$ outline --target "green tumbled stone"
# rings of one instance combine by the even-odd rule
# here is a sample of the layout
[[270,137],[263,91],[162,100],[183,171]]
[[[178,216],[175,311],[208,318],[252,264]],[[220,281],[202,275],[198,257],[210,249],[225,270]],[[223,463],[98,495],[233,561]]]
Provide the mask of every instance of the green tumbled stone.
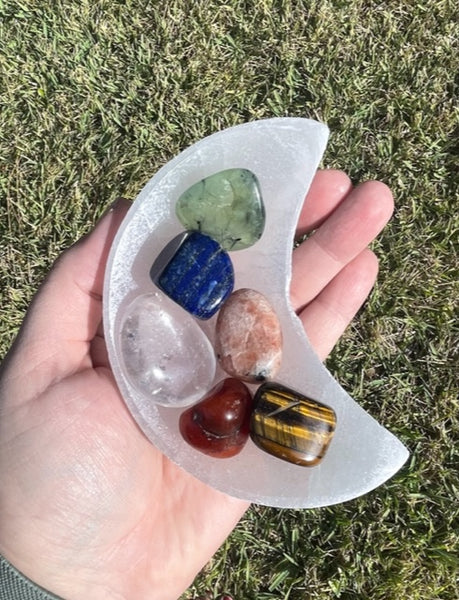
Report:
[[255,175],[247,169],[234,168],[218,172],[194,184],[179,197],[176,207],[176,214],[183,226],[188,230],[197,230],[213,238],[226,250],[240,250],[251,246],[261,237],[265,223],[265,212],[259,184]]

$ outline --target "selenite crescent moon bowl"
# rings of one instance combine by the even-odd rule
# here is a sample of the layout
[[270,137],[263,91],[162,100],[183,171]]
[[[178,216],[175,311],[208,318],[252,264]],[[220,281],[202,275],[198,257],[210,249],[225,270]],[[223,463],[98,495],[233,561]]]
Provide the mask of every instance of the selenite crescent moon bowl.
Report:
[[[300,118],[274,118],[242,124],[216,133],[197,142],[167,163],[147,183],[131,207],[118,232],[111,249],[106,270],[104,292],[104,328],[110,363],[120,391],[132,415],[148,439],[172,461],[203,482],[231,496],[274,507],[309,508],[331,505],[357,497],[377,487],[398,471],[408,457],[408,452],[401,442],[360,407],[340,386],[327,370],[313,350],[289,301],[292,251],[296,224],[304,200],[327,144],[328,128],[319,122]],[[321,464],[311,468],[294,465],[263,452],[249,439],[241,453],[232,458],[222,459],[210,457],[190,447],[180,436],[178,421],[183,408],[160,406],[135,386],[127,373],[121,354],[120,328],[132,302],[140,296],[154,294],[157,290],[149,275],[152,263],[167,243],[184,230],[175,214],[175,204],[180,195],[196,182],[217,172],[233,168],[244,168],[253,172],[259,180],[266,211],[266,223],[262,237],[251,247],[231,253],[235,274],[235,290],[246,287],[264,294],[276,311],[282,327],[283,339],[282,367],[274,380],[334,409],[337,419],[336,432]],[[207,321],[197,322],[213,346],[216,317]],[[217,366],[208,390],[227,375]],[[161,338],[156,342],[167,348],[167,339]],[[193,349],[189,358],[193,362]]]

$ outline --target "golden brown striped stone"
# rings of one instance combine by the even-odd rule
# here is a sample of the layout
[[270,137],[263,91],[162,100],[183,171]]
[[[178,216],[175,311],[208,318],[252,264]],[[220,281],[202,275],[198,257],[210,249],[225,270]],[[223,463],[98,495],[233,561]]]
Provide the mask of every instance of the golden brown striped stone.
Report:
[[315,466],[321,461],[331,441],[336,425],[336,416],[332,409],[316,401],[310,399],[288,388],[276,383],[266,383],[259,387],[254,399],[254,408],[251,420],[251,437],[255,444],[263,450],[279,458],[298,465],[307,466]]

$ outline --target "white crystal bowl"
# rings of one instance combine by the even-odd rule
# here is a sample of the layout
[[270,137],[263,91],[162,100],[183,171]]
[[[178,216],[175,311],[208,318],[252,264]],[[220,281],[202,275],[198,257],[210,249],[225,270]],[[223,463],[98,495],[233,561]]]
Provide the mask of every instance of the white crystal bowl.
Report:
[[[106,270],[104,296],[104,328],[111,366],[121,393],[134,418],[150,441],[178,465],[205,483],[227,494],[253,502],[277,507],[308,508],[335,504],[364,494],[387,480],[403,465],[409,454],[401,442],[374,420],[339,386],[314,352],[289,301],[292,250],[296,223],[303,202],[326,146],[328,135],[327,127],[315,121],[297,118],[279,118],[252,122],[224,130],[199,141],[162,167],[140,193],[122,224],[112,246]],[[200,453],[184,442],[178,430],[178,419],[183,409],[159,406],[133,385],[122,358],[120,344],[120,328],[130,304],[137,297],[154,293],[156,289],[149,276],[150,266],[169,240],[184,230],[175,215],[175,202],[184,191],[197,181],[229,167],[250,169],[259,179],[266,210],[266,226],[261,239],[251,247],[231,253],[235,271],[235,289],[248,287],[264,294],[275,308],[281,323],[284,341],[282,366],[276,381],[333,408],[337,416],[337,428],[325,458],[317,467],[305,468],[280,460],[258,449],[250,440],[239,455],[228,459],[216,459]],[[215,318],[198,323],[213,344]],[[226,376],[217,366],[211,387]],[[156,341],[163,347],[168,342],[162,337]]]

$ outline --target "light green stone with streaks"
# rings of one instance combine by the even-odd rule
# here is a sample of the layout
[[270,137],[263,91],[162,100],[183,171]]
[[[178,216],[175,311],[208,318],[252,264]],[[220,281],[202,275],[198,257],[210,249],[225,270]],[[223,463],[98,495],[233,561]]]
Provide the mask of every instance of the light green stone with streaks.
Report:
[[198,182],[189,188],[179,197],[176,207],[176,214],[181,223],[186,229],[199,231],[213,238],[226,250],[239,250],[252,246],[262,235],[265,223],[265,212],[259,183],[254,173],[246,169],[235,168],[218,172]]

